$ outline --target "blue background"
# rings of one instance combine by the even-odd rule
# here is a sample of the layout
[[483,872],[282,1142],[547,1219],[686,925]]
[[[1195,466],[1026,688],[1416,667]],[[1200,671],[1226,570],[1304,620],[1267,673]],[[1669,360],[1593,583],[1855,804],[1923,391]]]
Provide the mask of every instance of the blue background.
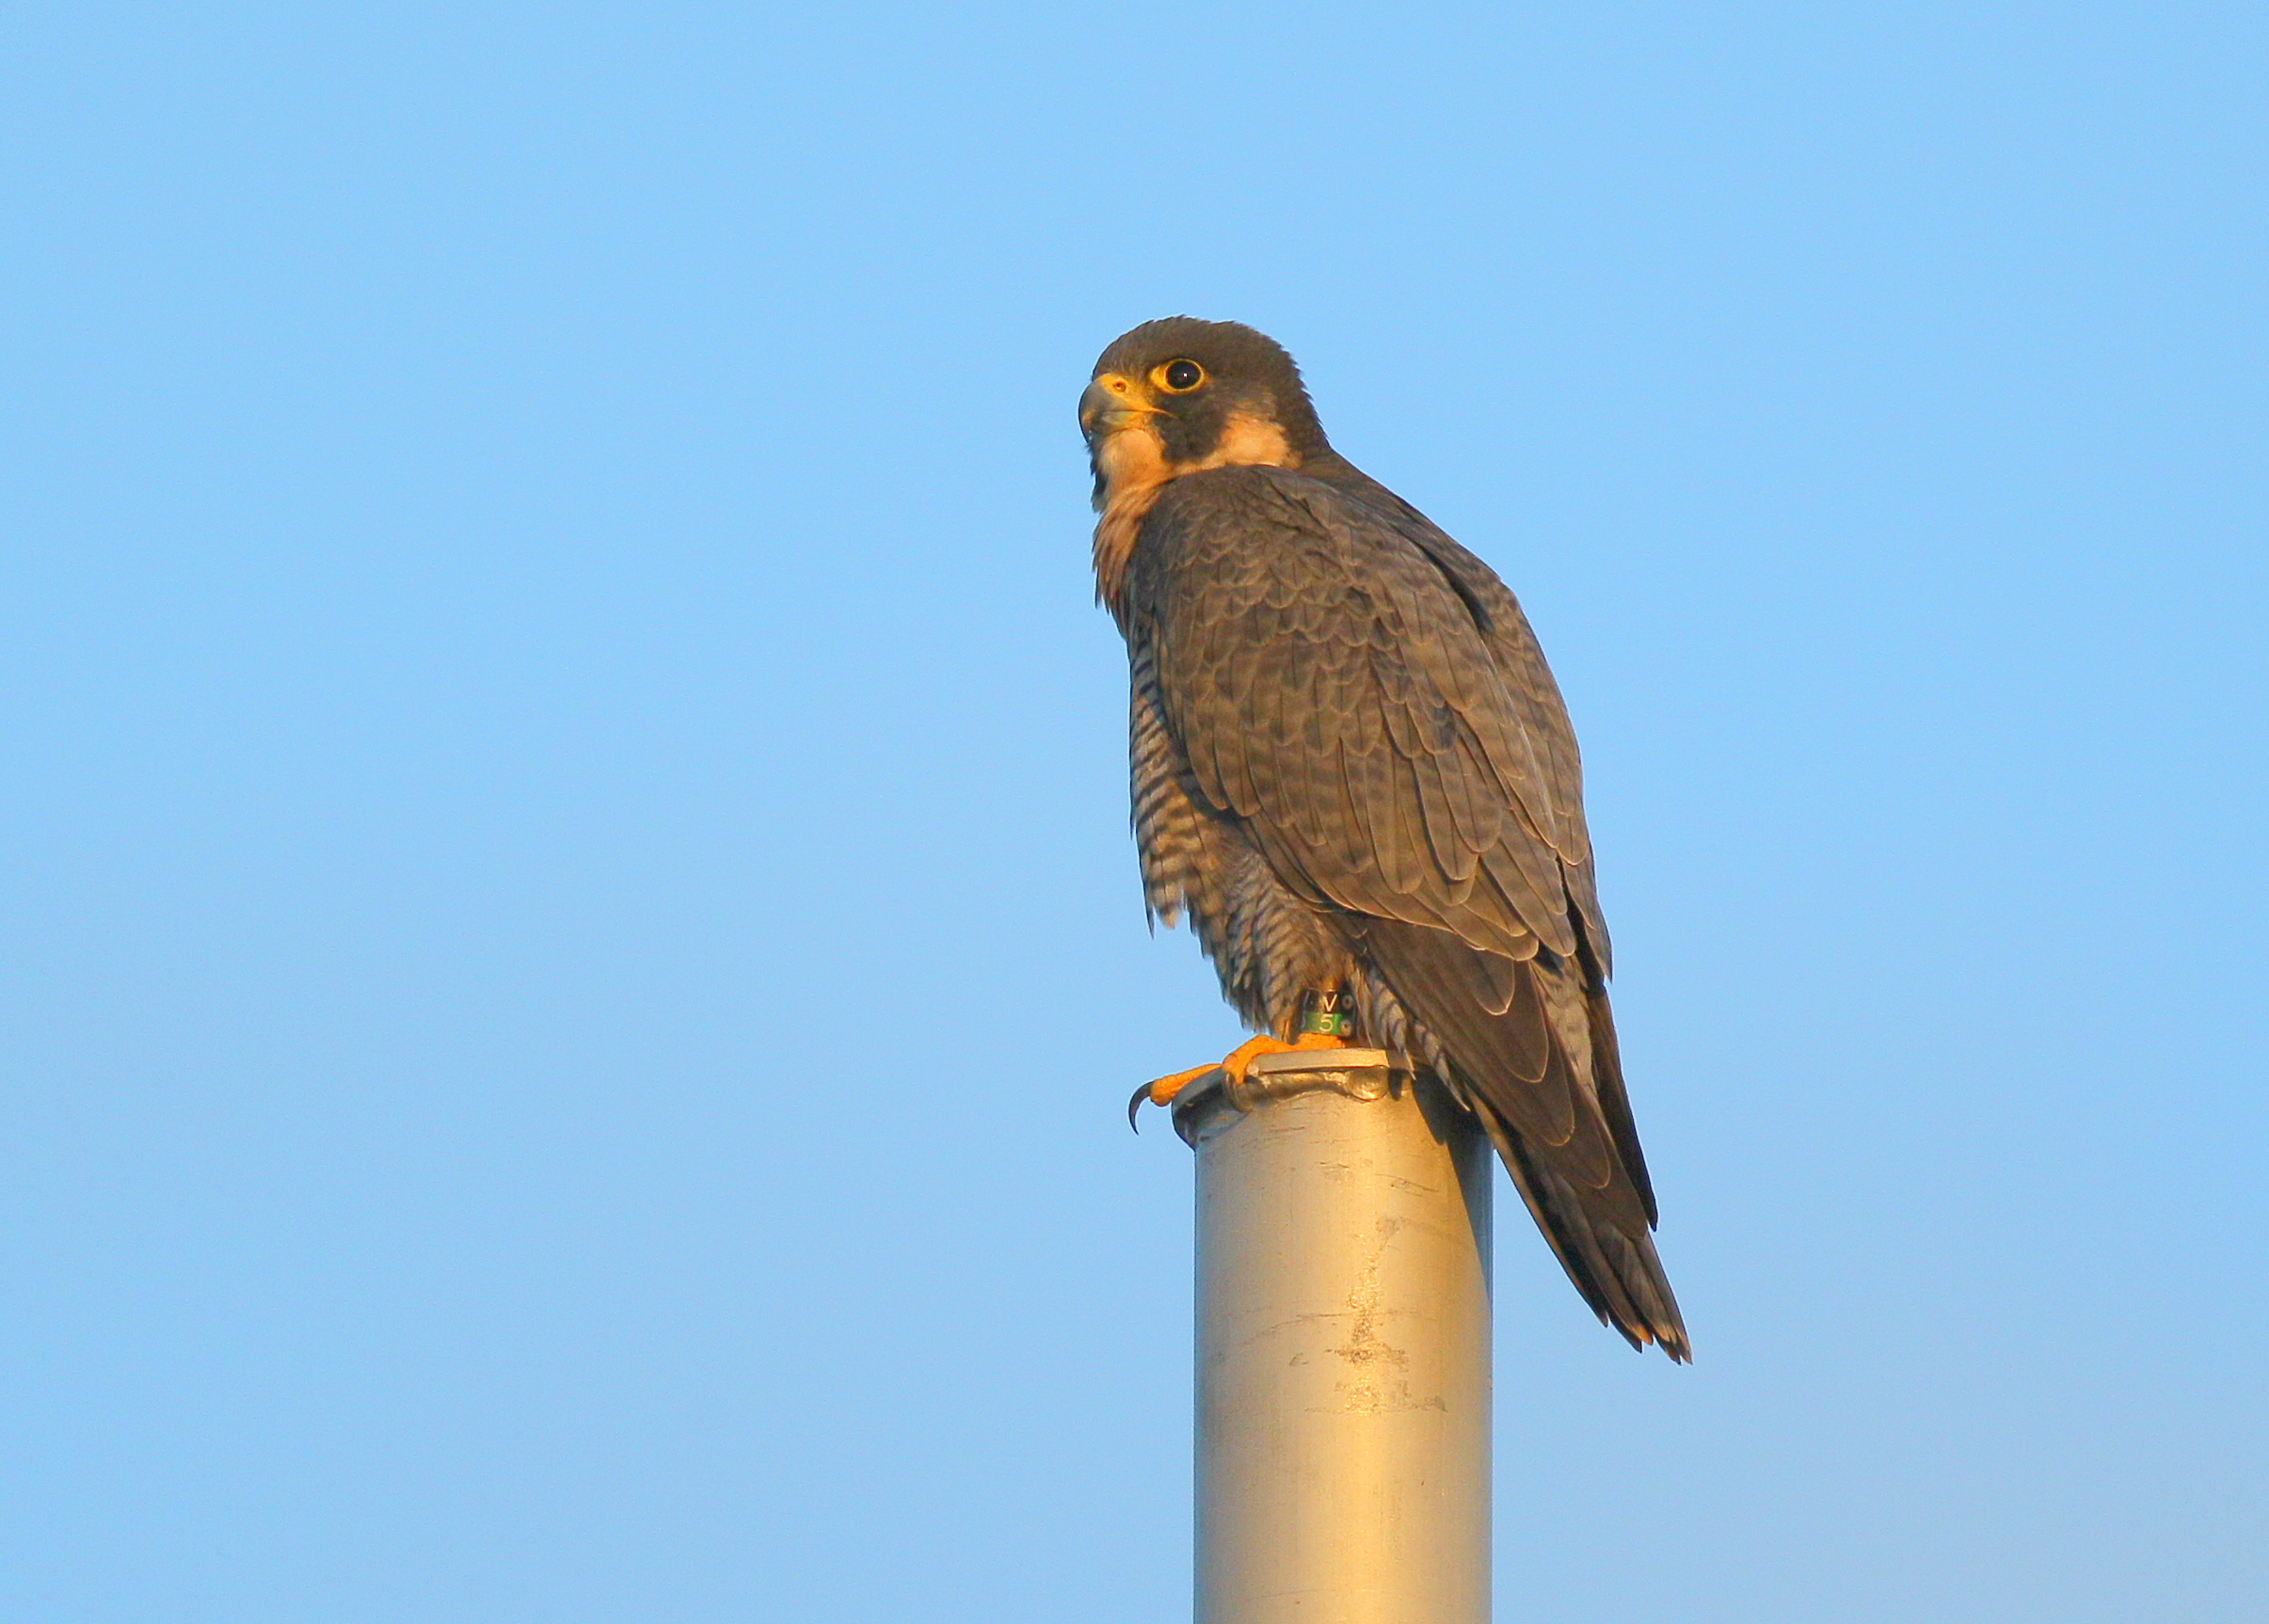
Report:
[[1530,608],[1584,738],[1633,1085],[1699,1364],[1636,1358],[1592,1321],[1509,1200],[1499,1240],[1499,1595],[1505,1619],[2220,1621],[2269,1614],[2262,965],[2265,28],[2253,6],[936,7],[85,5],[13,11],[0,65],[6,385],[0,452],[5,1106],[0,1153],[0,1615],[33,1621],[1159,1620],[1188,1607],[1188,1154],[1119,1116],[1135,1081],[1222,1053],[1238,1035],[1187,937],[1145,937],[1125,819],[1124,659],[1091,594],[1076,397],[1095,352],[1126,326],[1176,310],[1255,323],[1295,350],[1337,443],[1495,564]]

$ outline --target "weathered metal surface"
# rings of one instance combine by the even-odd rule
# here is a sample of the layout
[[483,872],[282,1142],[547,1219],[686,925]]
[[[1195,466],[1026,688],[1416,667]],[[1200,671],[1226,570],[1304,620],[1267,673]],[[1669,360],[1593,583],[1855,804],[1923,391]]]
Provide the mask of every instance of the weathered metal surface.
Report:
[[1187,1091],[1174,1111],[1176,1128],[1197,1152],[1197,1624],[1486,1624],[1490,1615],[1491,1159],[1481,1134],[1431,1084],[1393,1073],[1376,1049],[1269,1056],[1234,1090],[1218,1077]]

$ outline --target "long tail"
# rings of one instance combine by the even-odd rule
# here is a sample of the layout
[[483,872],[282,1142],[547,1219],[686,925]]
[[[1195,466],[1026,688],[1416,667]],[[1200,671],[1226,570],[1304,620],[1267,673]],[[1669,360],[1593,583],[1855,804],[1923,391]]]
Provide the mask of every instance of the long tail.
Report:
[[1477,950],[1449,931],[1374,918],[1363,928],[1364,943],[1382,979],[1433,1042],[1449,1069],[1448,1084],[1486,1129],[1529,1210],[1570,1278],[1598,1315],[1638,1347],[1655,1342],[1675,1361],[1691,1360],[1686,1330],[1652,1237],[1656,1207],[1626,1098],[1606,996],[1586,965],[1544,953],[1525,961]]

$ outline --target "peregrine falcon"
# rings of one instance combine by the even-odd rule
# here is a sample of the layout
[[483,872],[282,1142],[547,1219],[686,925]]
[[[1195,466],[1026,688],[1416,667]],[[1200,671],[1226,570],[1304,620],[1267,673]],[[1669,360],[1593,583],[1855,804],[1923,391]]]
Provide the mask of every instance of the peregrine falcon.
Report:
[[[1130,654],[1133,820],[1148,911],[1172,925],[1187,917],[1237,1011],[1258,1035],[1217,1065],[1238,1077],[1258,1054],[1342,1046],[1351,1027],[1404,1065],[1430,1068],[1480,1123],[1569,1277],[1600,1317],[1630,1341],[1686,1361],[1688,1338],[1652,1238],[1657,1209],[1625,1091],[1606,993],[1610,957],[1581,804],[1578,753],[1559,693],[1517,601],[1486,564],[1331,448],[1290,355],[1251,327],[1175,316],[1137,326],[1104,350],[1079,408],[1095,476],[1096,586]],[[1163,1104],[1211,1065],[1160,1078],[1137,1096]]]

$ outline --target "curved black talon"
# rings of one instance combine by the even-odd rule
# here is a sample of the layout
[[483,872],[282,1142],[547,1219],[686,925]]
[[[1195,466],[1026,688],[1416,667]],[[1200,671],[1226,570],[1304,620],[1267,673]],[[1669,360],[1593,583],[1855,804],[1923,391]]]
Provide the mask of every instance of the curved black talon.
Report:
[[1138,1088],[1127,1104],[1127,1118],[1130,1129],[1140,1135],[1138,1116],[1141,1107],[1149,1100],[1151,1085],[1146,1083]]

